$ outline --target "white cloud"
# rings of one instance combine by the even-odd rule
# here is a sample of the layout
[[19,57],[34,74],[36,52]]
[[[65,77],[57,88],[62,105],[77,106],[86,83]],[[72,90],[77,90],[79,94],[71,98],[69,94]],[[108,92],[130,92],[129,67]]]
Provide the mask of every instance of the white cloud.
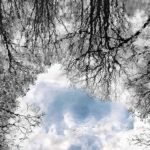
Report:
[[55,64],[51,66],[47,71],[47,73],[40,74],[38,77],[37,83],[42,81],[43,82],[47,83],[56,84],[60,86],[67,87],[68,87],[70,83],[65,74],[63,70],[63,69],[62,65],[58,64]]
[[[65,75],[62,73],[59,65],[54,65],[53,68],[49,69],[49,72],[44,75],[40,75],[35,85],[31,87],[31,89],[24,98],[23,101],[30,103],[33,103],[41,107],[46,113],[43,124],[40,128],[36,128],[34,132],[29,139],[22,143],[24,147],[23,150],[88,150],[124,150],[128,149],[137,150],[143,150],[146,149],[129,143],[129,139],[133,137],[136,132],[142,132],[143,126],[137,118],[135,123],[133,119],[124,106],[118,103],[104,102],[98,101],[100,100],[95,100],[87,95],[84,91],[71,89],[68,88],[69,83]],[[59,77],[60,85],[57,81],[57,77]]]
[[[40,75],[36,83],[36,85],[31,87],[31,89],[24,98],[24,102],[33,103],[41,107],[46,113],[46,115],[42,127],[35,130],[35,131],[30,138],[24,145],[24,150],[88,150],[110,150],[116,149],[120,147],[118,140],[124,139],[124,134],[131,131],[133,127],[133,122],[132,118],[129,114],[125,107],[118,103],[105,102],[101,102],[93,99],[83,91],[79,90],[69,89],[68,86],[68,81],[66,77],[61,73],[59,64],[54,66],[56,67],[49,69],[48,73],[44,75]],[[59,76],[59,81],[62,81],[59,86],[57,80]],[[125,143],[128,145],[128,142]]]

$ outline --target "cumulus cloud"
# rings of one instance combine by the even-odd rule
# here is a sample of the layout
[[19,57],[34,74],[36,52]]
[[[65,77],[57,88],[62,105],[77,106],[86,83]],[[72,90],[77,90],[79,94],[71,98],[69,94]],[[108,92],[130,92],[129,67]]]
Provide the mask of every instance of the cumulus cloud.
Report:
[[98,150],[102,149],[106,142],[110,140],[118,133],[123,130],[126,131],[132,129],[133,125],[132,118],[129,114],[127,110],[120,104],[107,102],[102,102],[93,99],[86,94],[82,91],[66,89],[61,89],[57,91],[55,97],[51,100],[51,94],[48,94],[51,89],[45,89],[43,95],[46,95],[45,97],[43,96],[43,102],[47,101],[47,109],[46,107],[47,112],[45,118],[45,123],[41,132],[38,133],[30,142],[26,149],[47,150],[81,150]]
[[[30,138],[24,145],[24,150],[88,150],[110,150],[119,148],[121,139],[123,140],[122,135],[128,132],[133,129],[133,120],[131,116],[125,107],[119,103],[105,102],[93,98],[83,91],[78,89],[72,89],[68,88],[68,81],[64,74],[60,71],[60,66],[57,64],[52,67],[49,72],[40,76],[37,81],[35,85],[31,87],[31,89],[24,98],[23,101],[37,105],[46,113],[42,126],[36,130]],[[58,76],[60,84],[57,82]]]
[[[67,78],[61,69],[60,65],[57,64],[51,67],[48,72],[40,75],[35,85],[31,87],[31,89],[23,99],[22,101],[30,104],[34,104],[40,107],[46,114],[44,118],[43,123],[40,128],[36,128],[30,138],[23,143],[21,143],[23,146],[23,150],[88,150],[124,150],[128,149],[137,150],[144,150],[145,148],[140,147],[129,142],[129,141],[135,134],[143,131],[143,126],[137,120],[133,119],[129,112],[124,106],[119,103],[113,102],[103,102],[98,99],[93,98],[83,91],[79,89],[73,89],[69,88],[69,82]],[[59,83],[58,80],[58,76],[59,78]]]

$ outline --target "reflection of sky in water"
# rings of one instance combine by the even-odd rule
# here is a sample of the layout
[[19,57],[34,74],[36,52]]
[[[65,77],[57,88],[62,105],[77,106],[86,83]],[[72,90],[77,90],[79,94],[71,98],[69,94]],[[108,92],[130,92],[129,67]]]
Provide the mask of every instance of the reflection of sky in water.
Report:
[[45,117],[46,126],[48,127],[54,123],[56,127],[59,131],[63,132],[62,128],[63,129],[65,125],[64,118],[65,114],[69,114],[70,115],[73,122],[79,126],[87,123],[91,121],[89,120],[94,120],[94,122],[98,122],[103,121],[106,117],[108,122],[112,119],[111,125],[112,123],[112,129],[115,130],[129,129],[132,128],[132,122],[131,117],[125,107],[118,103],[106,102],[95,100],[87,94],[85,92],[77,90],[61,89],[60,91],[58,90],[56,95],[53,100],[50,101],[47,107],[47,113]]
[[101,118],[110,113],[110,104],[108,103],[101,102],[95,101],[87,95],[84,93],[80,91],[76,91],[70,90],[71,91],[66,91],[61,93],[57,96],[56,96],[55,100],[51,102],[48,108],[49,115],[47,116],[51,116],[51,113],[54,119],[57,119],[58,115],[60,119],[60,117],[64,117],[62,115],[65,113],[70,112],[73,117],[76,120],[74,121],[80,122],[84,121],[90,117],[94,117],[99,120]]

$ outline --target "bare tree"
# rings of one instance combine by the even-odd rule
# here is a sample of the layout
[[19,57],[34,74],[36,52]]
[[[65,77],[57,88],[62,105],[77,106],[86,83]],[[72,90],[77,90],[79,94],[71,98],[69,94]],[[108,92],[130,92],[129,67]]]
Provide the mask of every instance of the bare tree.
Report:
[[[149,86],[150,78],[150,50],[149,46],[143,46],[141,47],[135,44],[135,41],[140,38],[145,38],[149,39],[148,32],[149,34],[150,15],[147,19],[143,24],[141,28],[134,33],[131,29],[131,25],[127,19],[127,6],[126,1],[112,0],[90,0],[88,1],[83,0],[79,1],[67,1],[67,8],[70,15],[65,15],[63,20],[67,22],[69,18],[69,20],[72,24],[72,30],[70,31],[66,30],[66,34],[61,38],[62,44],[67,50],[63,55],[67,58],[62,60],[66,68],[68,75],[74,83],[82,84],[84,88],[85,87],[91,92],[95,94],[98,92],[101,98],[106,99],[111,99],[111,95],[112,87],[114,82],[118,82],[117,78],[122,77],[126,82],[125,88],[132,89],[132,94],[134,102],[132,111],[136,110],[139,114],[142,119],[148,118],[150,115],[150,84]],[[149,139],[141,138],[137,136],[136,140],[141,144],[149,145]],[[149,133],[145,136],[149,137]],[[70,20],[71,17],[72,23]],[[141,1],[138,2],[142,3]]]
[[20,96],[24,96],[29,89],[29,84],[34,84],[37,74],[44,71],[44,65],[50,65],[51,63],[52,53],[55,47],[56,48],[54,42],[57,35],[55,27],[54,16],[57,16],[56,5],[57,1],[41,0],[24,1],[18,0],[0,0],[0,59],[0,78],[1,82],[0,87],[0,148],[1,150],[5,149],[9,150],[10,144],[14,142],[15,135],[13,136],[11,135],[11,131],[18,131],[24,140],[32,130],[32,128],[40,123],[42,115],[40,112],[36,114],[30,114],[30,112],[34,113],[35,110],[31,111],[25,115],[26,114],[16,113],[19,106],[17,98]]
[[15,112],[13,109],[17,107],[14,107],[14,103],[16,106],[16,102],[12,102],[12,104],[8,103],[8,107],[1,107],[1,111],[0,118],[1,122],[0,123],[0,143],[1,141],[0,148],[6,150],[7,150],[10,148],[20,147],[20,143],[17,143],[14,141],[19,140],[20,142],[28,138],[29,134],[32,132],[35,127],[40,125],[43,114],[36,108],[37,109],[32,109],[29,107],[24,111],[27,111],[23,113],[21,112]]
[[[75,82],[82,82],[84,86],[94,93],[98,90],[102,98],[107,98],[111,95],[112,85],[113,82],[117,82],[117,77],[122,76],[127,80],[127,87],[134,88],[137,102],[136,108],[142,113],[141,117],[146,117],[149,113],[150,109],[149,104],[149,88],[144,85],[144,84],[149,82],[149,48],[144,50],[143,52],[137,51],[138,47],[134,43],[137,38],[141,36],[143,32],[149,25],[150,21],[150,16],[140,29],[134,33],[131,31],[129,22],[127,21],[126,12],[126,6],[125,1],[115,0],[34,0],[0,0],[0,44],[1,48],[0,52],[1,56],[0,69],[1,87],[0,107],[4,117],[6,116],[6,121],[2,116],[1,118],[4,122],[4,126],[9,125],[9,119],[14,117],[17,118],[19,114],[13,114],[17,108],[17,97],[24,95],[27,91],[30,83],[34,83],[37,74],[44,71],[44,67],[47,65],[51,65],[51,62],[55,62],[56,58],[60,54],[62,54],[61,62],[63,62],[70,78]],[[147,57],[147,61],[145,61],[147,70],[142,71],[140,65],[136,62],[141,55]],[[139,71],[137,75],[133,77],[130,71],[130,66],[128,63],[137,67]],[[58,29],[59,27],[63,27],[66,32],[60,33]],[[68,28],[66,24],[69,24],[71,29]],[[26,116],[22,117],[26,120]]]
[[76,82],[80,82],[85,81],[87,88],[95,88],[92,92],[99,88],[99,92],[107,98],[110,94],[112,81],[118,76],[122,74],[128,76],[126,61],[134,55],[134,48],[133,43],[141,33],[149,24],[150,18],[144,23],[140,30],[133,34],[130,29],[130,25],[127,19],[125,11],[125,5],[123,1],[113,0],[92,0],[88,1],[68,1],[68,7],[70,7],[72,19],[72,32],[67,32],[65,36],[61,40],[69,43],[65,45],[65,49],[67,49],[68,57],[64,63],[67,67],[67,71],[72,79]]
[[[26,114],[16,113],[16,112],[19,108],[19,103],[17,99],[20,96],[24,96],[29,89],[29,85],[34,83],[37,73],[41,72],[42,71],[37,69],[34,65],[28,64],[24,65],[16,64],[16,62],[12,62],[12,66],[10,71],[7,70],[7,62],[6,57],[8,56],[2,55],[1,56],[1,71],[0,78],[1,82],[0,87],[0,138],[1,144],[0,149],[8,149],[11,143],[13,143],[13,139],[15,141],[13,136],[9,137],[11,135],[11,131],[16,131],[17,135],[21,131],[20,135],[27,137],[28,133],[31,132],[31,128],[37,125],[39,125],[42,115],[43,114],[37,113],[36,115],[36,113],[33,115],[29,113],[33,111],[30,111],[25,115]],[[34,114],[34,109],[33,112]]]

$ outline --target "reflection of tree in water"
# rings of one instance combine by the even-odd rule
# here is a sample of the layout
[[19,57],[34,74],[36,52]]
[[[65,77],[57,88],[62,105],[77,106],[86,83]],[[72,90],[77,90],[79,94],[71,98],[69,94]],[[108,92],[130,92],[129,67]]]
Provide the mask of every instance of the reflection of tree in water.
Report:
[[[44,65],[50,65],[50,58],[44,57],[50,55],[48,50],[44,49],[42,52],[43,47],[41,46],[48,46],[50,42],[46,40],[42,41],[38,39],[42,39],[47,38],[49,32],[46,33],[43,28],[42,22],[39,21],[38,14],[36,16],[31,10],[35,3],[37,5],[37,1],[28,2],[26,1],[15,1],[11,0],[1,1],[0,3],[0,57],[0,150],[8,150],[11,145],[15,139],[17,135],[15,134],[19,134],[20,140],[28,137],[28,135],[36,125],[39,125],[41,118],[41,114],[38,110],[29,108],[29,113],[27,109],[25,114],[22,114],[22,112],[17,113],[19,105],[17,98],[20,96],[24,96],[29,89],[29,85],[34,83],[37,75],[44,70]],[[45,3],[42,3],[40,8],[36,5],[36,9],[35,13],[39,13],[41,8],[45,7]],[[32,22],[36,21],[36,25]],[[10,132],[13,131],[13,134]],[[45,15],[45,13],[42,14]]]
[[[0,133],[2,141],[5,139],[5,135],[9,133],[9,129],[16,126],[19,127],[14,123],[10,123],[7,121],[11,118],[18,120],[27,118],[14,113],[18,105],[16,99],[20,96],[25,95],[28,89],[30,83],[34,83],[37,74],[44,71],[44,66],[49,65],[60,54],[63,49],[64,42],[68,44],[65,45],[66,49],[65,54],[62,59],[67,58],[65,63],[69,73],[76,73],[75,79],[86,76],[86,83],[90,84],[91,88],[103,85],[102,92],[108,96],[112,79],[123,73],[127,75],[129,82],[131,76],[127,69],[130,67],[126,62],[133,64],[137,67],[140,67],[135,63],[140,56],[148,56],[149,52],[149,47],[146,51],[142,52],[133,43],[141,34],[144,29],[149,25],[150,19],[148,19],[141,29],[134,34],[131,34],[125,14],[123,5],[120,0],[92,0],[88,1],[80,0],[75,1],[39,0],[27,1],[1,0],[0,3],[0,44],[1,48],[0,71],[1,84],[0,87],[0,104],[1,116]],[[146,74],[146,67],[145,70],[145,78],[141,70],[142,75],[133,80],[128,84],[136,88],[142,98],[144,93],[147,100],[139,104],[140,108],[144,110],[143,118],[149,114],[150,108],[146,106],[146,112],[145,109],[150,92],[143,92],[143,81],[149,74]],[[146,5],[140,1],[137,2],[128,0],[127,6],[127,11],[132,14],[132,10],[139,8],[142,8]],[[59,34],[57,30],[58,24],[64,27],[66,32],[63,38]],[[68,21],[74,26],[70,33],[64,23]],[[32,126],[36,125],[36,120],[35,123],[29,122]],[[149,78],[146,78],[148,83]],[[7,146],[6,143],[2,146]]]
[[[25,115],[21,115],[21,113],[15,113],[15,110],[17,110],[19,105],[18,101],[16,99],[20,96],[21,96],[25,95],[27,91],[29,86],[35,79],[37,71],[32,68],[28,66],[23,66],[25,67],[15,65],[15,63],[11,63],[15,69],[11,68],[11,72],[7,71],[4,68],[3,71],[0,75],[0,82],[1,80],[0,89],[0,136],[0,140],[1,146],[0,144],[0,149],[4,149],[8,150],[8,142],[9,144],[15,140],[15,136],[10,137],[9,136],[11,131],[18,133],[21,132],[21,134],[25,136],[24,139],[30,131],[30,127],[32,127],[39,124],[40,118],[39,119],[37,118],[41,115],[37,113],[36,117],[32,117],[29,112]],[[6,65],[5,57],[1,58],[1,59],[5,64]],[[21,127],[21,122],[22,122],[26,123],[22,126]],[[11,118],[12,122],[9,121]],[[6,137],[8,137],[10,138],[6,138]]]

